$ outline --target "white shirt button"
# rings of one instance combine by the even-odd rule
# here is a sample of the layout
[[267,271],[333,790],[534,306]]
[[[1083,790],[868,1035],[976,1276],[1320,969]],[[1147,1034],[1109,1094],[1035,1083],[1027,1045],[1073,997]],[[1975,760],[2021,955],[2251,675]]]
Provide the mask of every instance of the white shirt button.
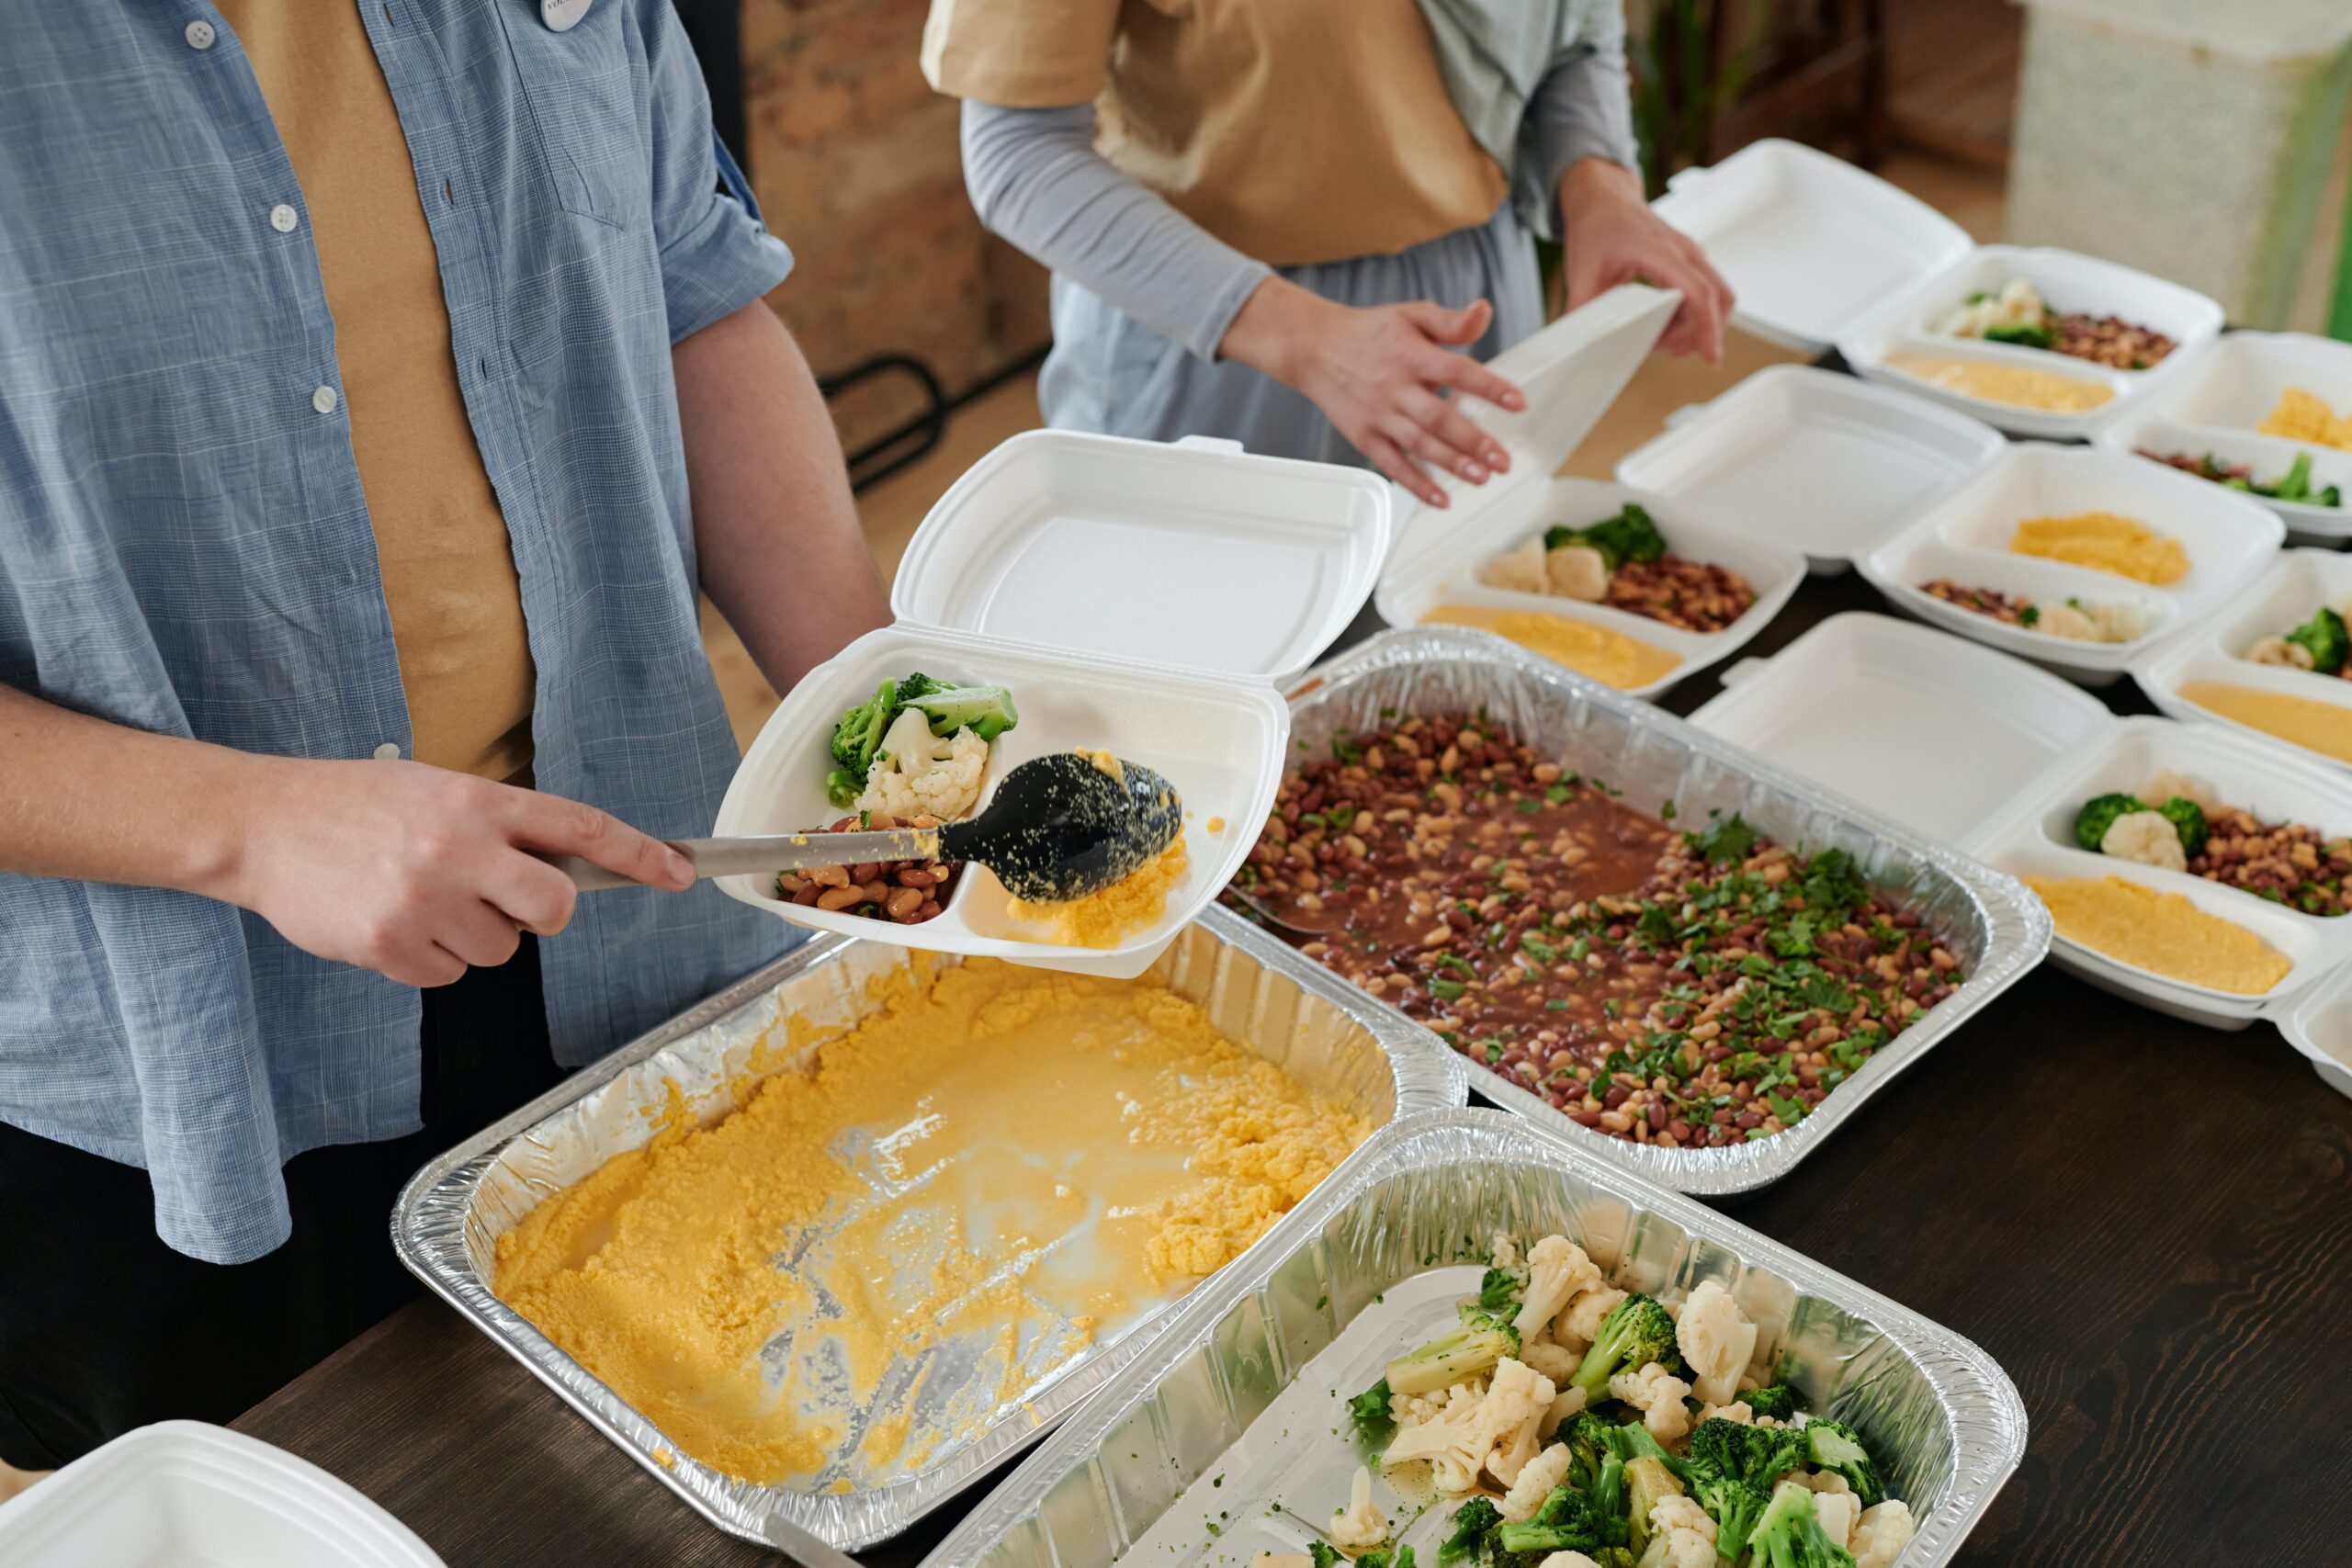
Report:
[[333,387],[322,385],[315,389],[311,400],[315,411],[322,414],[332,412],[337,404],[337,395]]
[[379,745],[374,750],[373,756],[377,760],[397,760],[401,755],[401,749],[397,743],[388,741]]
[[271,208],[269,220],[272,227],[280,233],[290,233],[299,224],[299,216],[292,205],[281,203]]
[[184,28],[184,38],[188,46],[198,51],[209,50],[216,40],[216,28],[208,21],[198,19],[189,21]]

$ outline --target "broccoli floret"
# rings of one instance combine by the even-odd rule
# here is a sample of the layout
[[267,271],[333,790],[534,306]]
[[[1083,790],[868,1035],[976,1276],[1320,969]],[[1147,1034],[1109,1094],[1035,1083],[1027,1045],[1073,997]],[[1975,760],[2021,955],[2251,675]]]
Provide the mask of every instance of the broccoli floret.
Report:
[[2311,455],[2299,452],[2287,472],[2276,484],[2267,488],[2266,493],[2277,499],[2290,501],[2304,501],[2310,498],[2312,492],[2310,484]]
[[1752,1427],[1717,1417],[1702,1422],[1691,1435],[1687,1472],[1692,1495],[1717,1523],[1718,1553],[1735,1560],[1769,1502],[1770,1491],[1780,1475],[1799,1464],[1805,1446],[1802,1434],[1793,1428]]
[[2203,810],[2196,802],[2186,797],[2176,795],[2165,801],[2155,808],[2175,829],[2186,855],[2192,859],[2201,853],[2209,838],[2209,826]]
[[1636,1557],[1630,1548],[1617,1544],[1591,1554],[1598,1568],[1638,1568]]
[[1741,1391],[1736,1396],[1736,1402],[1747,1404],[1754,1415],[1783,1422],[1792,1421],[1797,1410],[1797,1401],[1794,1390],[1784,1383],[1769,1387]]
[[840,765],[827,776],[828,797],[837,808],[851,806],[862,789],[899,703],[899,682],[882,681],[872,700],[846,711],[838,722],[831,745],[831,757]]
[[2323,606],[2306,622],[2286,634],[2285,641],[2303,647],[2312,656],[2314,671],[2334,675],[2342,671],[2352,653],[2352,631],[2348,631],[2344,617],[2334,609]]
[[1668,547],[1648,512],[1637,503],[1628,503],[1615,515],[1581,529],[1556,525],[1545,530],[1544,547],[1547,551],[1571,546],[1583,546],[1596,550],[1611,571],[1628,562],[1647,563],[1662,558]]
[[1792,1481],[1781,1483],[1773,1490],[1767,1506],[1747,1543],[1754,1568],[1855,1568],[1855,1558],[1829,1539],[1815,1514],[1812,1493],[1803,1483]]
[[1497,1506],[1487,1497],[1475,1497],[1464,1505],[1452,1517],[1450,1533],[1439,1548],[1438,1560],[1441,1564],[1450,1564],[1465,1557],[1476,1557],[1480,1553],[1485,1536],[1502,1521]]
[[1351,1561],[1348,1557],[1329,1543],[1319,1539],[1308,1542],[1308,1554],[1314,1568],[1341,1568]]
[[1581,1411],[1556,1429],[1551,1441],[1567,1445],[1571,1450],[1570,1479],[1579,1489],[1593,1493],[1601,1464],[1611,1454],[1606,1435],[1610,1427],[1590,1410]]
[[1729,1561],[1735,1561],[1770,1503],[1770,1483],[1712,1472],[1694,1483],[1691,1494],[1717,1525],[1716,1543],[1719,1555]]
[[1625,1465],[1626,1495],[1629,1532],[1626,1543],[1638,1554],[1647,1546],[1651,1515],[1661,1497],[1683,1495],[1683,1486],[1663,1461],[1646,1456],[1628,1461]]
[[1677,1347],[1675,1322],[1659,1303],[1646,1295],[1634,1293],[1619,1303],[1603,1318],[1595,1340],[1568,1382],[1583,1392],[1589,1404],[1607,1398],[1609,1379],[1621,1372],[1632,1372],[1653,1361],[1678,1374],[1685,1368]]
[[1529,1522],[1503,1525],[1494,1534],[1494,1544],[1499,1558],[1508,1562],[1522,1560],[1532,1564],[1552,1552],[1571,1551],[1588,1551],[1603,1544],[1587,1521],[1570,1525]]
[[2081,847],[2092,852],[2099,852],[2107,830],[2120,816],[2149,810],[2149,807],[2136,796],[2128,794],[2115,793],[2094,797],[2084,805],[2075,818],[2075,835]]
[[1884,1492],[1877,1469],[1854,1429],[1840,1422],[1818,1419],[1808,1422],[1802,1429],[1812,1461],[1817,1467],[1842,1475],[1856,1495],[1862,1507],[1873,1506],[1883,1499]]
[[1018,716],[1009,689],[1001,685],[947,687],[934,683],[934,690],[910,697],[901,693],[901,704],[922,711],[934,736],[949,737],[967,727],[982,740],[991,740],[1017,726]]
[[1619,1425],[1605,1426],[1604,1442],[1611,1452],[1628,1466],[1636,1460],[1646,1459],[1657,1461],[1677,1475],[1682,1474],[1688,1462],[1667,1449],[1637,1419]]
[[1380,1547],[1365,1552],[1354,1560],[1355,1568],[1415,1568],[1415,1551],[1410,1545],[1399,1543],[1393,1547]]
[[1524,1269],[1488,1268],[1482,1278],[1477,1305],[1487,1313],[1500,1317],[1514,1317],[1523,1297],[1527,1276]]
[[2040,349],[2049,349],[2053,340],[2048,329],[2041,324],[2029,322],[1991,326],[1984,333],[1985,341],[2010,344]]
[[1485,1372],[1504,1357],[1517,1355],[1521,1337],[1510,1321],[1479,1312],[1466,1314],[1463,1325],[1416,1348],[1385,1367],[1385,1381],[1394,1393],[1403,1394],[1426,1393]]
[[1349,1416],[1360,1443],[1366,1448],[1376,1450],[1385,1448],[1394,1433],[1395,1424],[1390,1409],[1391,1387],[1384,1379],[1347,1402]]

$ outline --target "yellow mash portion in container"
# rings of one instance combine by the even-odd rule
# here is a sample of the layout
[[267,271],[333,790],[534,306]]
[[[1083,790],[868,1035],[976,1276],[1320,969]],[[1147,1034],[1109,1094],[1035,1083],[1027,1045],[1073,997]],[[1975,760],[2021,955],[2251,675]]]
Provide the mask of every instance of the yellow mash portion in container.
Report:
[[2095,409],[2112,400],[2113,390],[2101,382],[2032,367],[1955,356],[1905,352],[1889,355],[1885,363],[1945,389],[1989,401],[2043,412],[2077,412]]
[[1084,897],[1062,901],[1033,901],[1012,897],[1008,906],[1014,918],[1042,929],[1042,940],[1062,945],[1108,949],[1157,924],[1165,911],[1168,895],[1189,868],[1184,835],[1181,832],[1166,848],[1119,882]]
[[821,1045],[799,1018],[766,1058],[792,1064],[740,1091],[737,1110],[697,1126],[678,1097],[657,1135],[542,1202],[497,1244],[497,1293],[695,1459],[736,1477],[771,1483],[842,1461],[919,1469],[941,1445],[973,1435],[1057,1367],[1247,1247],[1369,1134],[1365,1122],[1217,1032],[1202,1009],[1157,983],[1046,973],[978,958],[941,970],[920,964],[872,983],[879,1011]]
[[1540,612],[1445,604],[1421,615],[1421,624],[1457,625],[1489,630],[1532,651],[1618,689],[1644,686],[1671,671],[1682,661],[1679,656],[1644,641],[1588,623]]
[[2188,898],[2114,876],[2055,879],[2029,875],[2025,881],[2049,908],[2058,933],[2108,956],[2175,979],[2233,994],[2260,995],[2272,989],[2290,970],[2291,962],[2252,931],[2202,911]]
[[2257,433],[2352,451],[2352,411],[2338,416],[2325,400],[2302,388],[2288,387],[2271,412],[2256,426]]
[[2187,575],[2190,562],[2179,541],[2132,518],[2109,512],[2095,511],[2058,516],[2026,519],[2018,525],[2011,542],[2012,552],[2075,564],[2153,585],[2170,585]]
[[2216,681],[2199,680],[2184,682],[2178,691],[2182,699],[2224,717],[2342,761],[2352,762],[2352,709],[2326,702]]

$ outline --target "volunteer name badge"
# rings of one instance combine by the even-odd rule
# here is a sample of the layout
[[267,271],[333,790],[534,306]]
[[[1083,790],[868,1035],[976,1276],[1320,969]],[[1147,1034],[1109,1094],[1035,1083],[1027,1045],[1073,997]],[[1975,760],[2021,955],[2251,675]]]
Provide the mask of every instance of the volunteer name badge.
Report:
[[569,30],[583,18],[590,9],[594,0],[540,0],[540,10],[544,23],[551,30],[560,32]]

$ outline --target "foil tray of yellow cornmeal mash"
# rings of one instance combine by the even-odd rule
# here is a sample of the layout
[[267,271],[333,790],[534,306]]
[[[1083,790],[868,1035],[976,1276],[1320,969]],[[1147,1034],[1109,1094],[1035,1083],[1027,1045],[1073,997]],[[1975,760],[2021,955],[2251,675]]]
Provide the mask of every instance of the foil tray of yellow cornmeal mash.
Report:
[[408,1185],[394,1213],[395,1246],[430,1286],[714,1524],[755,1541],[779,1518],[851,1548],[896,1535],[1055,1422],[1145,1348],[1175,1303],[1203,1278],[1249,1254],[1260,1235],[1384,1124],[1412,1111],[1464,1102],[1465,1070],[1428,1035],[1223,909],[1210,909],[1139,979],[1114,982],[822,936],[649,1034],[428,1165]]

